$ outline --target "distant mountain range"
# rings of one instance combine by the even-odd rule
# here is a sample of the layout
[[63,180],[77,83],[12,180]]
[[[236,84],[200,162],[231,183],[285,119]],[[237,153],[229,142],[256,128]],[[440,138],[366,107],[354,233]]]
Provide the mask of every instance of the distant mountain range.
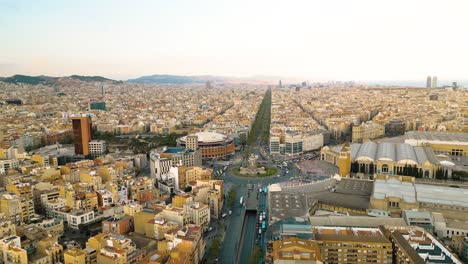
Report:
[[41,84],[46,85],[51,85],[63,83],[69,81],[95,82],[104,82],[119,83],[122,81],[117,81],[100,76],[86,76],[74,75],[63,77],[58,77],[42,76],[44,75],[38,76],[16,75],[4,78],[0,77],[0,81],[11,83],[19,83],[35,85]]
[[[154,75],[144,76],[133,79],[129,79],[126,81],[119,81],[99,76],[89,76],[75,75],[60,77],[53,77],[41,75],[39,76],[17,75],[9,77],[0,77],[0,81],[11,83],[21,83],[33,85],[64,85],[82,82],[103,82],[116,84],[126,82],[144,84],[203,84],[210,80],[213,84],[230,83],[243,83],[272,84],[277,84],[278,80],[282,80],[284,85],[301,83],[301,79],[297,78],[282,78],[278,76],[272,76],[258,75],[247,77],[233,77],[208,75],[188,76],[180,75],[156,74]],[[424,87],[426,81],[414,80],[365,80],[356,82],[359,84],[377,85],[390,86],[405,86]],[[439,87],[452,84],[452,80],[445,80],[441,79],[439,82]],[[458,85],[468,87],[468,80],[458,80]]]
[[208,81],[218,82],[222,82],[226,79],[222,77],[212,76],[191,76],[169,75],[152,75],[148,76],[144,76],[134,79],[130,79],[126,81],[132,83],[155,84],[185,84],[204,83]]

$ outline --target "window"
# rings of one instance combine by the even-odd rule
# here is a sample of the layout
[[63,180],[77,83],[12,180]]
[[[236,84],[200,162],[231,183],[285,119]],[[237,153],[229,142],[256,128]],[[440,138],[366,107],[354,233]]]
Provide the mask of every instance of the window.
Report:
[[382,165],[382,173],[388,173],[389,169],[388,165],[387,164],[383,164],[385,165]]

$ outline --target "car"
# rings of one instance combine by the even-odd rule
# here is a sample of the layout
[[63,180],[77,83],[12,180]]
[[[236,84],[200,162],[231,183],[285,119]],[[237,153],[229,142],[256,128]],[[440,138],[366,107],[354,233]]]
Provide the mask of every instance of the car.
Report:
[[210,227],[209,226],[208,231],[212,231],[213,229],[214,228]]
[[232,213],[232,211],[230,209],[228,213],[230,216]]
[[224,213],[222,214],[222,218],[224,218],[228,215],[225,213]]

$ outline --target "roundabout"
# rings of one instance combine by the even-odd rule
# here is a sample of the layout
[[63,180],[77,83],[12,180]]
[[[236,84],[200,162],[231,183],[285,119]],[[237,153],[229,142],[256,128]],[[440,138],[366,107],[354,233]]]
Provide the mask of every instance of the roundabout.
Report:
[[229,173],[235,176],[244,177],[267,177],[271,176],[276,175],[278,171],[275,167],[267,166],[260,166],[262,167],[257,166],[257,164],[258,156],[252,153],[248,159],[248,165],[246,166],[236,166],[232,167],[229,169]]
[[258,172],[250,173],[241,173],[241,166],[232,166],[228,171],[228,175],[237,176],[237,177],[241,177],[247,180],[249,178],[261,178],[273,176],[277,175],[278,171],[279,170],[274,167],[266,166],[264,166],[264,172],[262,173]]

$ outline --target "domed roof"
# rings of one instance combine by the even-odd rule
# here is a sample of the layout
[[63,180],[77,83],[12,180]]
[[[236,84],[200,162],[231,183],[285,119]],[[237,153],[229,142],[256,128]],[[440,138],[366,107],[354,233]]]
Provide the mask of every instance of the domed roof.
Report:
[[[199,133],[192,134],[190,135],[194,135],[198,136],[198,141],[203,143],[212,143],[219,142],[223,141],[227,139],[227,136],[224,135],[219,133],[211,132],[197,132]],[[181,138],[181,141],[186,142],[186,136],[185,136]]]

